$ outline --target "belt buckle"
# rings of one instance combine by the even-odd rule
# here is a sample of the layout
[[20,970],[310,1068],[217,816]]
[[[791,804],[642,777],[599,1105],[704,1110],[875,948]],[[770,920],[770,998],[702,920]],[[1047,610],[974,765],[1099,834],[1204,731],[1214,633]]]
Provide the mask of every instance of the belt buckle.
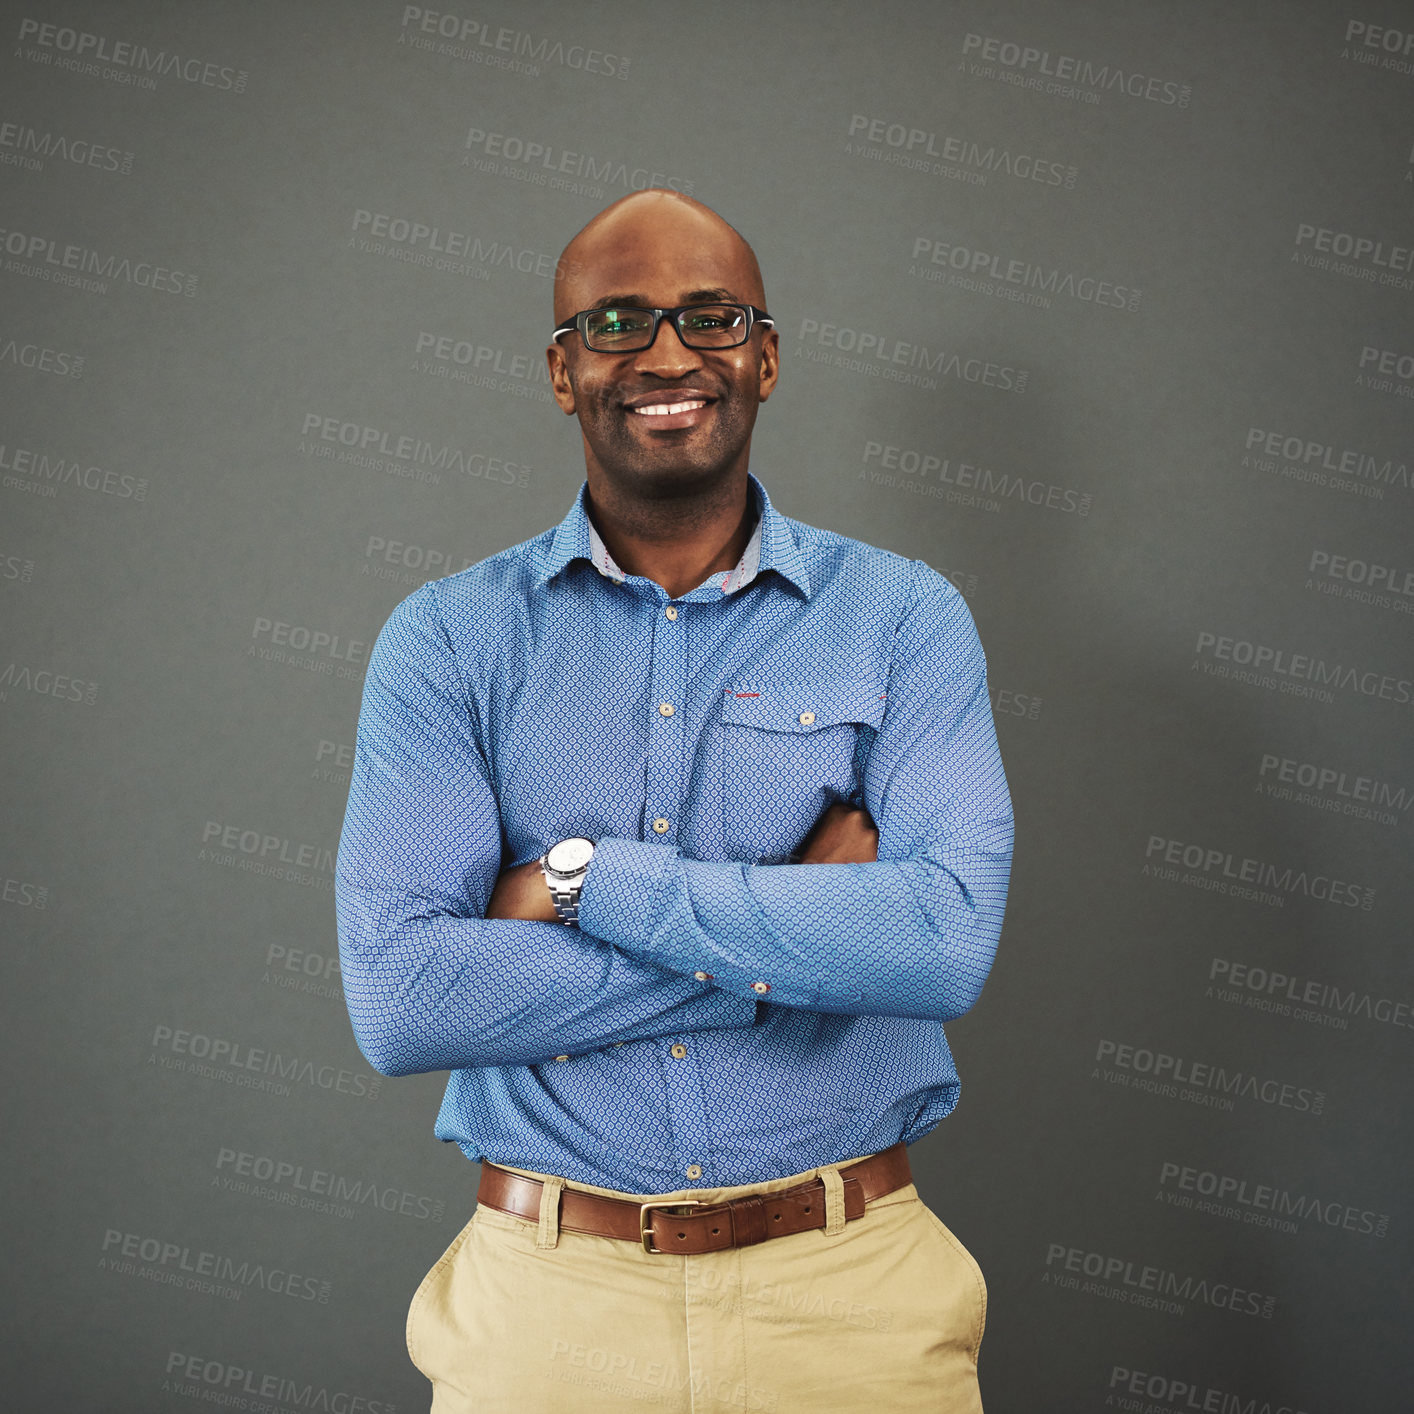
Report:
[[662,1250],[654,1247],[650,1213],[655,1209],[666,1210],[680,1208],[694,1208],[703,1204],[698,1200],[671,1200],[667,1201],[652,1201],[639,1205],[639,1235],[644,1251],[650,1254],[662,1254]]

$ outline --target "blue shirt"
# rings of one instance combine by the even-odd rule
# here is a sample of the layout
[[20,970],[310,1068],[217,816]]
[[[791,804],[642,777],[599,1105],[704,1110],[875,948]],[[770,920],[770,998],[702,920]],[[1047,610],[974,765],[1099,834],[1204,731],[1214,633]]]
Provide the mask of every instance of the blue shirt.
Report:
[[[942,1026],[976,1002],[1000,934],[1010,863],[1013,820],[989,705],[983,653],[962,596],[927,565],[782,517],[752,476],[759,521],[742,563],[678,598],[613,563],[586,513],[585,487],[560,526],[414,593],[393,611],[370,657],[336,874],[343,985],[357,1041],[371,1065],[387,1074],[452,1071],[434,1132],[467,1155],[635,1193],[758,1182],[919,1139],[955,1106],[959,1080]],[[581,897],[580,926],[483,918],[498,873],[575,834],[598,842]],[[826,865],[787,862],[820,814],[836,799],[866,806],[879,830],[878,863]]]

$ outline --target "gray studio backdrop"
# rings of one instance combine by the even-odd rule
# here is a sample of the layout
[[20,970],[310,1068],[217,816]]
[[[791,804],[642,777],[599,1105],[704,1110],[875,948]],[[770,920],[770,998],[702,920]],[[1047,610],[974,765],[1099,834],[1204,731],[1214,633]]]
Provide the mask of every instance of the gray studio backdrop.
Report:
[[[964,1083],[960,1109],[913,1151],[921,1192],[979,1257],[992,1292],[982,1369],[988,1411],[1199,1410],[1360,1414],[1406,1407],[1411,1357],[1411,898],[1414,311],[1414,17],[1405,3],[1135,3],[524,4],[515,2],[31,3],[0,6],[0,596],[0,714],[6,757],[3,875],[8,1409],[416,1411],[428,1397],[401,1343],[410,1292],[472,1210],[476,1168],[430,1133],[444,1077],[380,1078],[356,1050],[341,998],[331,880],[369,644],[404,595],[560,520],[583,476],[577,428],[551,404],[543,367],[555,256],[590,214],[635,187],[667,185],[713,204],[755,243],[780,331],[784,376],[758,426],[753,465],[785,513],[924,559],[954,579],[979,622],[1019,829],[1003,945],[982,1002],[950,1031]],[[642,1372],[618,1372],[627,1406],[663,1397]]]

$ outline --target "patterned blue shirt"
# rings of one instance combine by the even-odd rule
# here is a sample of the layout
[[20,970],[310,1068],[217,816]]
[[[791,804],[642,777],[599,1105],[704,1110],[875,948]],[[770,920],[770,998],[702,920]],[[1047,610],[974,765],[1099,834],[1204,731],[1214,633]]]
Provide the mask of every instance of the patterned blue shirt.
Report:
[[[586,513],[586,487],[560,526],[414,593],[391,614],[370,657],[336,882],[344,994],[358,1042],[372,1066],[389,1075],[451,1070],[435,1133],[468,1155],[639,1194],[762,1181],[919,1139],[953,1108],[960,1087],[942,1025],[974,1004],[991,965],[1002,921],[1012,845],[1012,812],[993,727],[982,650],[962,596],[927,565],[782,517],[752,476],[759,522],[741,563],[679,598],[614,564]],[[483,917],[498,873],[575,834],[598,842],[581,897],[580,927]],[[822,811],[836,799],[866,806],[879,830],[878,863],[825,865],[788,862]]]

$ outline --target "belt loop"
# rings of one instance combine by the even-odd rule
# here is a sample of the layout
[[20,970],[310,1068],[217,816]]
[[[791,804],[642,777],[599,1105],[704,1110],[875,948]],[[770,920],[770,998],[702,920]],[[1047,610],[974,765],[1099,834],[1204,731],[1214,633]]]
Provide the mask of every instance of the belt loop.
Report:
[[537,1250],[550,1250],[557,1246],[559,1231],[559,1215],[560,1199],[565,1180],[557,1175],[544,1178],[540,1199],[537,1233],[535,1246]]
[[819,1171],[819,1175],[824,1185],[824,1198],[826,1222],[824,1231],[827,1237],[836,1236],[844,1230],[846,1220],[845,1197],[842,1177],[838,1167],[829,1167]]

